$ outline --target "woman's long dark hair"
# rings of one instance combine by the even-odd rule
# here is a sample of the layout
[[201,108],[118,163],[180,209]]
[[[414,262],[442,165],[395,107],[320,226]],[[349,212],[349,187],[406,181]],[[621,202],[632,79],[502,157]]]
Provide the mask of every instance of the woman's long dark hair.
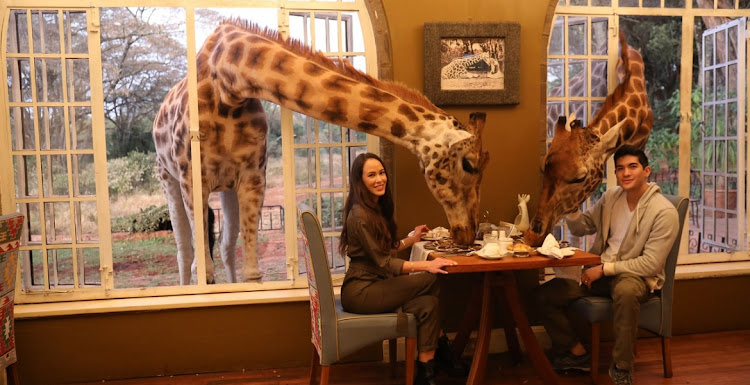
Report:
[[[357,156],[352,163],[349,179],[349,192],[343,210],[343,227],[340,238],[339,250],[342,256],[346,254],[348,245],[347,222],[348,216],[353,206],[358,205],[364,209],[366,223],[380,245],[383,252],[389,253],[392,248],[397,248],[397,227],[393,216],[394,212],[394,205],[391,191],[390,183],[386,182],[385,194],[378,198],[377,204],[373,203],[372,194],[365,185],[363,179],[363,170],[365,162],[369,159],[375,159],[385,168],[383,162],[377,155],[370,153],[364,153]],[[386,178],[388,174],[386,169]]]

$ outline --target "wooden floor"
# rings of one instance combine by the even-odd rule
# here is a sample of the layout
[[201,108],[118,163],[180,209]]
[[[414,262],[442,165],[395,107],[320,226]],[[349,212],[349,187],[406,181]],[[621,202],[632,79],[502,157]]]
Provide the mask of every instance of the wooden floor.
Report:
[[[642,338],[638,340],[635,377],[635,384],[702,384],[745,385],[750,384],[750,330],[680,336],[672,338],[674,378],[669,379],[662,378],[662,371],[660,340],[656,338]],[[305,367],[284,369],[192,375],[112,381],[91,382],[85,385],[103,384],[122,385],[230,385],[255,384],[267,385],[278,384],[307,384],[309,369]],[[401,365],[398,378],[389,377],[387,363],[354,364],[334,365],[331,370],[331,384],[403,385],[403,362]],[[489,357],[485,384],[543,385],[527,361],[519,366],[512,366],[504,353]],[[602,365],[600,369],[600,384],[612,384],[606,372],[609,365],[611,345],[602,343]],[[588,374],[568,374],[560,376],[562,385],[573,384],[591,384]],[[440,377],[438,383],[442,385],[460,385],[466,380]]]

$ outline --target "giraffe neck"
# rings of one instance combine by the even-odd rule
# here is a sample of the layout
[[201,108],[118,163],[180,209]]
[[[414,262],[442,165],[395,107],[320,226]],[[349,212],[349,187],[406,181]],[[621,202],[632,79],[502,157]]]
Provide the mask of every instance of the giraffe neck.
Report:
[[415,92],[393,84],[379,81],[356,71],[348,65],[338,65],[319,54],[311,52],[296,42],[288,42],[266,32],[251,28],[247,29],[231,24],[225,24],[213,34],[198,54],[199,76],[211,77],[222,103],[235,106],[247,99],[254,98],[270,101],[313,118],[372,134],[406,147],[415,152],[423,141],[443,135],[448,135],[459,126],[458,122]]

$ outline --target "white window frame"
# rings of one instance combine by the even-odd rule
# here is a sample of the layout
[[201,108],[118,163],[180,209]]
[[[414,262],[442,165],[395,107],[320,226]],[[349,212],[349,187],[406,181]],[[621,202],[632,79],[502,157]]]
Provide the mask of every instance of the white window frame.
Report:
[[[710,9],[692,7],[692,0],[685,0],[684,8],[666,8],[663,0],[659,7],[643,7],[643,0],[636,0],[633,7],[617,6],[624,0],[611,0],[611,6],[591,6],[597,0],[587,0],[588,5],[567,5],[573,0],[560,0],[556,8],[554,17],[565,16],[588,17],[596,16],[603,17],[611,16],[610,27],[614,27],[614,33],[609,35],[616,45],[619,16],[627,15],[646,16],[667,16],[680,17],[682,22],[682,63],[680,79],[681,98],[680,103],[679,157],[678,186],[678,194],[687,198],[690,194],[690,146],[691,118],[692,64],[694,24],[695,17],[708,16],[716,16],[736,18],[750,16],[750,9],[738,9],[738,0],[732,1],[735,9],[718,9],[718,1],[714,1],[714,7]],[[696,269],[705,270],[707,275],[731,275],[748,273],[750,257],[750,240],[746,240],[743,250],[692,254],[688,254],[688,231],[683,231],[678,262],[678,273],[682,268],[689,272],[689,278],[696,278],[702,276],[700,272],[696,273]],[[616,186],[614,175],[613,159],[607,161],[607,178],[605,182],[609,188]],[[743,150],[737,151],[746,155],[737,167],[746,167],[750,162],[750,154],[746,151],[747,142]],[[615,67],[610,59],[609,71],[610,89],[616,87],[616,79],[613,83]],[[749,200],[745,196],[744,211],[745,222],[750,224]],[[687,265],[705,265],[715,263],[726,263],[720,267],[715,266],[691,267]],[[610,43],[610,56],[617,52],[617,48],[612,49],[612,43]],[[746,112],[750,111],[750,101],[745,100]],[[748,170],[738,170],[740,176]],[[556,24],[554,18],[550,28]]]
[[[306,277],[300,274],[300,260],[298,256],[298,241],[294,169],[293,157],[284,157],[284,186],[292,186],[284,189],[286,258],[288,280],[275,282],[207,285],[205,281],[205,266],[202,258],[198,258],[198,285],[125,289],[114,289],[112,277],[112,258],[105,147],[95,145],[95,154],[99,239],[97,245],[100,249],[101,287],[74,287],[62,290],[25,291],[20,274],[16,282],[16,303],[22,305],[17,308],[23,314],[23,304],[41,304],[57,302],[105,299],[136,299],[148,297],[191,295],[217,293],[228,293],[230,303],[238,298],[249,298],[253,301],[276,297],[280,302],[286,298],[298,298],[297,290],[287,291],[286,295],[272,293],[279,289],[292,289],[306,287]],[[219,4],[205,0],[198,0],[177,8],[183,8],[186,16],[189,105],[192,110],[197,110],[197,93],[195,59],[197,49],[195,41],[195,9],[200,8],[278,8],[278,31],[284,38],[289,35],[289,12],[313,12],[338,13],[339,29],[342,13],[357,13],[365,48],[364,52],[344,52],[339,34],[339,52],[327,52],[326,55],[340,57],[354,55],[364,56],[367,73],[377,78],[378,69],[373,29],[365,0],[341,1],[336,2],[322,1],[289,2],[285,1],[224,1]],[[2,61],[6,63],[5,46],[9,11],[13,9],[86,10],[89,22],[89,53],[90,57],[92,121],[95,142],[104,143],[104,130],[101,87],[101,58],[98,51],[90,48],[98,46],[99,8],[142,6],[149,7],[172,7],[173,2],[162,0],[151,1],[133,0],[129,1],[71,0],[61,3],[44,0],[8,0],[0,8],[0,14],[3,18],[0,36],[2,43]],[[200,161],[197,128],[197,114],[193,114],[191,136],[194,190],[200,190]],[[282,152],[293,151],[292,111],[281,108]],[[16,211],[14,184],[0,184],[0,205],[4,212]],[[379,153],[379,138],[368,135],[365,144],[370,152]],[[8,96],[6,84],[0,103],[4,106],[0,115],[8,123]],[[0,130],[0,147],[9,148],[10,130]],[[12,167],[0,168],[2,180],[14,180]],[[196,233],[202,234],[202,211],[195,210]],[[8,151],[1,151],[0,164],[12,164],[12,158]],[[203,237],[196,237],[195,249],[203,249]],[[7,76],[6,64],[2,64],[0,75]],[[195,194],[196,207],[202,205],[199,194]],[[319,203],[321,190],[319,185],[312,192],[317,194]],[[315,150],[332,145],[316,143]],[[340,191],[346,195],[346,182]],[[271,290],[264,295],[257,292]],[[320,166],[317,161],[318,175]]]

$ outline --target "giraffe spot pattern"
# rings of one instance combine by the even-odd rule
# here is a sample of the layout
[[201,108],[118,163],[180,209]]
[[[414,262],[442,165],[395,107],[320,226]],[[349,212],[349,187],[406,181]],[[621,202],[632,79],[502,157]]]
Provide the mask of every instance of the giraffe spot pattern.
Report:
[[198,98],[205,103],[210,106],[214,106],[214,92],[213,88],[210,84],[206,83],[198,87]]
[[[213,66],[217,67],[218,65],[219,60],[220,60],[224,50],[224,45],[220,42],[221,43],[217,43],[211,56],[211,62]],[[215,78],[215,74],[211,74],[214,75]]]
[[297,84],[296,92],[294,98],[295,103],[301,108],[306,110],[311,108],[313,105],[305,100],[311,85],[308,81],[304,80],[300,80]]
[[325,71],[322,67],[317,64],[310,62],[305,62],[303,65],[303,71],[307,74],[314,77],[319,75]]
[[289,99],[286,95],[282,90],[283,84],[279,81],[275,81],[271,86],[272,90],[271,94],[276,98],[278,102],[277,104],[284,104],[285,100]]
[[382,91],[374,87],[367,87],[360,92],[360,96],[364,98],[378,102],[391,102],[397,99],[395,96],[385,91]]
[[272,70],[286,76],[293,75],[294,71],[292,67],[294,61],[294,57],[286,52],[280,51],[275,54],[272,60],[271,67]]
[[402,138],[404,137],[406,133],[404,124],[399,120],[397,119],[393,121],[392,122],[391,128],[390,130],[392,135],[398,138]]
[[344,123],[348,121],[346,111],[348,104],[346,99],[342,97],[333,97],[329,99],[329,100],[324,111],[322,113],[325,118],[332,123],[337,124]]
[[333,91],[351,93],[351,87],[357,84],[357,82],[342,76],[334,74],[328,78],[322,81],[322,86],[327,89]]
[[230,46],[228,54],[228,62],[234,65],[238,65],[243,56],[244,52],[244,45],[240,42],[235,42]]
[[435,118],[436,118],[434,114],[427,114],[423,115],[423,117],[425,120],[429,120],[430,121],[435,120]]
[[375,104],[365,103],[361,103],[359,107],[359,119],[368,122],[373,121],[379,118],[389,111],[387,108]]
[[356,126],[361,130],[367,132],[374,130],[379,127],[378,126],[378,125],[373,123],[365,122],[361,122]]
[[413,109],[419,113],[424,113],[425,111],[425,109],[423,107],[419,106],[413,106]]
[[258,47],[251,50],[247,56],[247,58],[245,62],[245,66],[251,68],[257,68],[263,66],[265,62],[265,57],[270,48],[267,47]]
[[398,108],[398,113],[399,113],[407,118],[407,120],[414,122],[419,121],[419,119],[412,109],[406,104],[400,104]]

